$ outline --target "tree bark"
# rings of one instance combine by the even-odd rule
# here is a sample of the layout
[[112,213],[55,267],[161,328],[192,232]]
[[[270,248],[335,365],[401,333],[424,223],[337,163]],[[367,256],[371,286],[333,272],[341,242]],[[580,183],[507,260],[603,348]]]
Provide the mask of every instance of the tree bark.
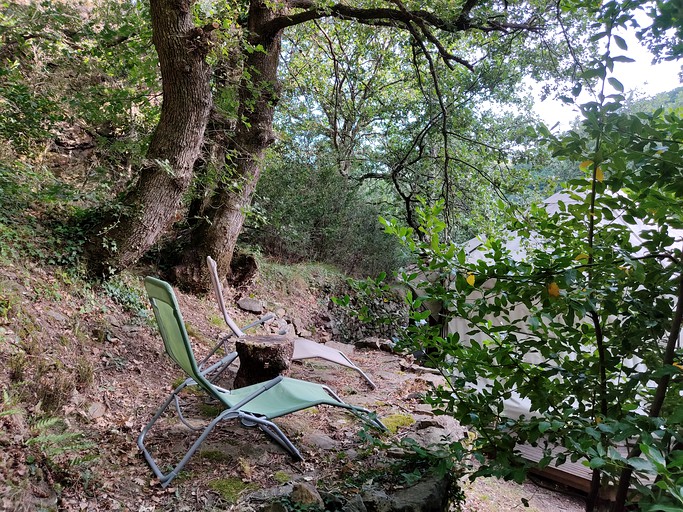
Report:
[[190,240],[180,259],[180,263],[173,268],[174,278],[183,287],[194,290],[206,290],[208,286],[208,275],[204,262],[207,255],[212,256],[217,262],[219,273],[228,274],[238,236],[240,232],[257,183],[260,177],[265,151],[275,140],[272,127],[274,111],[279,92],[277,73],[280,55],[282,31],[271,34],[261,35],[262,28],[275,17],[276,13],[258,1],[252,1],[249,10],[248,27],[250,51],[245,51],[244,73],[239,86],[239,105],[236,130],[228,154],[232,154],[232,171],[218,186],[204,215],[205,220],[196,225],[190,235]]
[[212,101],[210,86],[210,68],[205,59],[208,52],[210,33],[215,27],[201,28],[194,26],[190,0],[150,0],[154,44],[158,55],[162,80],[163,100],[159,122],[152,136],[146,157],[146,163],[142,169],[138,180],[114,205],[103,208],[95,214],[96,223],[87,229],[85,252],[90,272],[105,276],[122,269],[136,262],[159,238],[175,219],[181,206],[182,198],[191,183],[194,163],[200,153]]
[[236,350],[239,355],[240,365],[233,384],[233,388],[239,388],[267,381],[287,372],[290,367],[293,355],[294,346],[293,341],[285,336],[271,335],[267,336],[247,336],[236,340]]

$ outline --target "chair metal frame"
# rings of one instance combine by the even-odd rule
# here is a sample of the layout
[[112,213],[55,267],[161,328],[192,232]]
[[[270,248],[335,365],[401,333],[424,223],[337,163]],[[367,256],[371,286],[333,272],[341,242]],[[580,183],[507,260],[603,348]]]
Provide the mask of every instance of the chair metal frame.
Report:
[[[187,374],[188,378],[173,391],[142,430],[136,443],[164,489],[174,479],[217,425],[224,420],[239,419],[244,426],[256,426],[286,450],[294,459],[303,460],[302,455],[277,425],[270,420],[276,417],[307,408],[323,404],[345,408],[373,427],[387,429],[370,410],[345,403],[329,387],[279,376],[271,380],[242,389],[240,394],[247,394],[240,400],[230,404],[230,391],[217,386],[212,381],[230,366],[237,357],[237,352],[229,353],[219,361],[205,368],[197,364],[173,290],[168,283],[152,277],[146,277],[145,284],[167,353]],[[180,420],[189,429],[202,432],[180,461],[166,474],[160,468],[145,443],[146,436],[173,403]],[[189,386],[198,386],[220,402],[226,408],[204,428],[197,428],[190,424],[183,415],[179,394]],[[326,394],[329,398],[307,402],[299,405],[293,404],[291,410],[272,413],[270,417],[253,404],[254,400],[266,393],[272,392],[279,386],[286,386],[290,383],[314,389],[319,395]]]

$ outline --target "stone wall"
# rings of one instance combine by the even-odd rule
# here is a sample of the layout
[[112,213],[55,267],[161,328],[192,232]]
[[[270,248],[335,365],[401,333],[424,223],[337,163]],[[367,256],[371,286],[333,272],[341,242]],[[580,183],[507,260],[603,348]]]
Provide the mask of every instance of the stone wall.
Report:
[[341,297],[348,296],[349,300],[346,306],[339,305],[331,301],[328,306],[332,324],[332,331],[336,340],[343,343],[356,344],[367,338],[377,338],[395,341],[408,324],[408,309],[398,289],[385,290],[376,296],[355,290],[347,285],[336,287],[332,296]]

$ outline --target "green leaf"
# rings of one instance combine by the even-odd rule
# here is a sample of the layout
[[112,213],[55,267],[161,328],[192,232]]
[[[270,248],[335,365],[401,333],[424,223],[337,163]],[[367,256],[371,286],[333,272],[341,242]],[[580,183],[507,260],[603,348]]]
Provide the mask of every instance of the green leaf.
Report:
[[627,462],[631,467],[637,471],[648,473],[652,474],[657,472],[653,464],[648,460],[640,458],[630,458]]
[[622,83],[620,81],[613,77],[609,77],[608,80],[609,84],[616,90],[619,92],[623,92],[624,91],[624,87]]
[[639,444],[641,450],[648,460],[652,462],[658,471],[664,471],[666,468],[666,462],[665,458],[663,454],[660,450],[653,446],[643,443]]
[[613,35],[613,39],[616,44],[619,48],[623,50],[627,50],[628,46],[625,40],[621,37],[617,35]]
[[604,466],[605,466],[606,462],[602,457],[596,457],[591,459],[589,463],[589,467],[592,469],[598,469]]

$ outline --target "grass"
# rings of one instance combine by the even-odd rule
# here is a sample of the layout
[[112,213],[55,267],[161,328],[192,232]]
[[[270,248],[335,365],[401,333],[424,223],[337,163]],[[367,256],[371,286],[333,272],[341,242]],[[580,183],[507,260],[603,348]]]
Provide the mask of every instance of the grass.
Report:
[[76,387],[81,390],[90,386],[94,380],[94,369],[92,363],[86,358],[81,356],[77,359],[75,369],[75,377]]
[[319,263],[300,263],[292,265],[285,265],[270,261],[260,256],[256,256],[259,268],[258,279],[260,285],[275,286],[278,291],[288,295],[312,288],[321,289],[343,283],[346,277],[337,269],[330,265]]
[[209,487],[220,495],[223,499],[232,504],[235,504],[242,493],[249,490],[254,490],[258,488],[255,484],[243,482],[240,478],[234,477],[221,479],[214,480],[209,483]]
[[47,265],[65,265],[72,268],[77,267],[84,236],[71,220],[78,213],[73,205],[78,201],[80,192],[77,188],[56,178],[47,167],[38,164],[32,165],[22,162],[15,158],[0,161],[0,262],[7,263],[28,258],[39,261]]
[[208,319],[211,324],[217,327],[223,328],[225,326],[225,322],[223,318],[213,314],[211,315],[210,315]]
[[124,310],[134,314],[139,317],[145,319],[150,318],[150,313],[147,299],[142,289],[142,285],[139,279],[133,277],[126,273],[121,274],[113,277],[103,283],[103,289],[112,300],[124,308]]
[[278,471],[274,473],[273,478],[280,484],[284,484],[290,481],[291,481],[291,475],[288,473],[284,471]]
[[201,450],[198,455],[202,458],[209,461],[216,462],[224,462],[228,461],[232,459],[231,455],[225,452],[220,450],[209,449],[207,450]]
[[396,434],[401,427],[409,426],[416,422],[412,416],[403,414],[392,414],[382,418],[382,421],[387,428],[392,434]]
[[214,418],[223,411],[223,408],[215,405],[203,403],[199,405],[200,413],[205,417],[210,418]]

